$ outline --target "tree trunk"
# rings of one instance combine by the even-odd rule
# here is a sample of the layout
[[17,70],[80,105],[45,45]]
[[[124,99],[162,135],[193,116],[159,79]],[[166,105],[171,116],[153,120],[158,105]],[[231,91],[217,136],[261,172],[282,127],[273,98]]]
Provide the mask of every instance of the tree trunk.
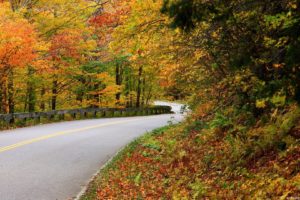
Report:
[[27,95],[27,100],[25,104],[25,110],[27,110],[27,104],[28,106],[28,112],[34,112],[35,110],[36,97],[34,88],[34,84],[32,78],[33,80],[33,75],[35,71],[34,70],[32,67],[28,67],[28,75],[27,88],[27,92],[26,97]]
[[145,104],[148,105],[149,105],[149,103],[152,97],[152,85],[151,85],[148,92],[148,95],[147,95]]
[[140,107],[141,103],[140,100],[141,102],[141,91],[142,81],[143,67],[141,67],[143,66],[139,67],[138,80],[137,91],[136,106],[136,107]]
[[297,80],[295,84],[295,99],[298,103],[300,106],[300,81],[299,83],[300,79],[300,73],[297,74],[297,79],[295,80]]
[[13,71],[11,70],[9,70],[8,83],[8,99],[9,109],[9,113],[14,113],[15,111],[14,93],[14,86]]
[[[116,85],[121,86],[123,81],[122,78],[122,74],[123,72],[121,64],[117,63],[116,66]],[[118,92],[116,95],[116,105],[120,105],[119,104],[121,97],[121,92]]]
[[28,112],[35,112],[35,99],[36,101],[35,96],[35,92],[33,87],[32,85],[30,86],[29,87],[27,91],[28,93]]
[[[92,107],[97,108],[99,108],[100,100],[100,94],[96,93],[95,95],[94,93],[94,97],[95,105],[92,105]],[[100,84],[95,84],[94,91],[98,91],[99,89]]]
[[132,82],[131,73],[127,73],[129,74],[126,74],[125,79],[125,88],[124,93],[126,97],[126,107],[132,107],[132,99],[131,95],[132,87]]
[[2,113],[7,114],[9,113],[9,109],[8,96],[8,81],[7,70],[5,69],[4,68],[1,79],[1,83],[2,101],[1,100]]
[[145,96],[146,90],[146,81],[144,76],[142,83],[142,96],[141,105],[144,106],[145,104],[145,98],[146,94]]
[[3,95],[2,88],[2,81],[0,76],[0,114],[1,114],[3,110],[1,109],[3,109],[2,106]]
[[41,98],[40,109],[41,111],[45,111],[45,106],[44,95],[46,94],[46,90],[44,86],[43,86],[41,90]]
[[58,82],[56,78],[57,77],[55,77],[52,83],[52,93],[51,108],[52,110],[56,110],[57,106],[57,101],[58,89],[57,91],[58,86]]

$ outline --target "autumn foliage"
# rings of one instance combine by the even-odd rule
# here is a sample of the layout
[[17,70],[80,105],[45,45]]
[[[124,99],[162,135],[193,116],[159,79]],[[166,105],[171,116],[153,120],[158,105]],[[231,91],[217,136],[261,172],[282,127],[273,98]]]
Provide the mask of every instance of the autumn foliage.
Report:
[[160,130],[139,140],[103,172],[97,180],[93,198],[104,199],[291,199],[299,197],[299,152],[300,113],[299,109],[300,95],[300,1],[244,0],[213,1],[197,0],[115,0],[111,1],[57,0],[53,1],[41,0],[33,1],[0,1],[0,113],[31,112],[74,108],[97,107],[141,107],[150,105],[152,100],[159,98],[184,101],[190,106],[191,112],[184,123],[174,126],[168,130]]
[[153,135],[143,138],[137,143],[133,149],[128,149],[122,154],[121,158],[112,164],[109,168],[102,172],[102,176],[97,181],[97,197],[92,196],[95,199],[129,199],[138,197],[144,199],[234,199],[245,198],[264,199],[270,197],[276,199],[283,196],[290,197],[299,196],[300,192],[299,187],[299,173],[297,169],[299,162],[299,156],[300,150],[298,145],[289,147],[285,154],[280,156],[274,151],[267,152],[254,160],[241,164],[234,163],[232,157],[235,150],[230,145],[223,136],[218,135],[214,132],[205,131],[201,131],[195,126],[185,125],[174,127],[170,130],[165,130],[155,131]]
[[33,26],[26,21],[27,20],[17,19],[13,16],[7,16],[5,12],[9,8],[3,7],[5,8],[1,8],[0,19],[0,67],[1,75],[0,79],[1,97],[1,111],[6,113],[10,112],[10,113],[14,112],[13,93],[13,70],[17,70],[33,63],[37,56],[36,50],[36,46],[38,42],[36,33]]
[[33,26],[26,22],[22,20],[18,21],[8,20],[9,21],[4,20],[6,21],[0,25],[0,33],[1,31],[0,38],[1,42],[0,51],[0,56],[1,64],[0,66],[2,69],[8,67],[23,67],[32,62],[37,56],[35,50],[35,46],[37,42],[36,33],[33,28]]
[[120,51],[109,50],[113,42],[119,40],[114,35],[118,27],[124,23],[131,10],[128,1],[95,2],[82,0],[60,1],[4,1],[0,3],[0,56],[1,84],[0,97],[2,104],[0,105],[1,113],[28,112],[85,107],[124,107],[143,106],[150,103],[151,99],[160,92],[155,92],[156,79],[146,81],[146,77],[154,75],[152,71],[138,70],[143,67],[134,66],[130,61],[132,55],[130,51],[123,51],[121,46],[117,47]]
[[[131,61],[133,67],[150,72],[156,65],[159,78],[158,82],[163,88],[164,96],[170,99],[185,99],[189,104],[192,112],[182,124],[158,131],[144,137],[132,144],[104,169],[91,186],[96,192],[87,192],[93,199],[298,199],[300,194],[299,141],[300,113],[299,108],[299,64],[299,12],[300,4],[299,0],[285,1],[248,1],[244,0],[220,1],[177,0],[161,1],[150,1],[133,1],[129,3],[132,10],[121,26],[116,29],[114,37],[118,39],[110,47],[115,51],[126,50],[132,54]],[[142,62],[144,67],[139,68]]]

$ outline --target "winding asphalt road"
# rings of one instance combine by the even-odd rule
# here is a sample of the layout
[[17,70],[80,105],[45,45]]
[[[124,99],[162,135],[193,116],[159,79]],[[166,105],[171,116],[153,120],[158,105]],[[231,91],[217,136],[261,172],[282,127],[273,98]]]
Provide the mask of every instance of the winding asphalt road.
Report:
[[135,138],[142,135],[146,132],[165,125],[171,120],[176,122],[182,120],[183,116],[179,114],[180,105],[157,102],[157,104],[170,105],[177,114],[140,117],[101,119],[86,120],[56,123],[0,132],[0,200],[62,200],[71,199],[78,194],[91,178],[99,169],[103,165],[119,150]]

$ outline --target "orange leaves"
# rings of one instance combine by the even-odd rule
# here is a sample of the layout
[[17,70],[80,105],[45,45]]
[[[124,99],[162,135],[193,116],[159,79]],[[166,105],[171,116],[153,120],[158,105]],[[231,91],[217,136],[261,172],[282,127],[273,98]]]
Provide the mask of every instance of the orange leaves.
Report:
[[[198,131],[188,131],[191,125],[186,124],[182,126],[178,126],[162,134],[157,134],[146,137],[139,141],[135,148],[130,147],[130,151],[125,151],[117,161],[113,163],[97,181],[98,193],[97,199],[134,199],[138,198],[143,199],[242,199],[246,197],[257,199],[284,199],[295,196],[299,196],[299,173],[300,147],[296,144],[289,147],[284,153],[278,154],[274,151],[267,153],[261,158],[256,158],[254,162],[249,162],[250,166],[240,165],[229,165],[231,151],[230,150],[231,146],[225,143],[231,139],[226,137],[222,139],[214,134],[216,132],[205,129]],[[200,112],[209,112],[211,105],[202,105],[206,107]]]
[[275,63],[277,64],[273,64],[273,67],[277,69],[285,67],[284,66],[284,64],[280,63],[282,64]]
[[99,189],[97,194],[99,199],[129,199],[140,196],[144,199],[159,199],[160,196],[163,195],[163,184],[160,184],[163,179],[163,175],[159,173],[161,167],[158,160],[145,156],[140,153],[141,152],[151,151],[151,150],[141,146],[139,146],[138,151],[129,156],[125,156],[123,160],[116,165],[116,170],[112,170],[108,172],[109,178],[107,184],[103,183]]
[[3,15],[0,14],[0,21],[2,22],[0,25],[0,68],[7,67],[23,67],[32,62],[37,56],[35,50],[35,46],[37,42],[37,38],[33,26],[24,20],[18,19],[20,20],[12,20],[8,19]]
[[[48,60],[52,63],[54,72],[59,73],[59,70],[66,70],[68,67],[73,68],[81,64],[86,62],[87,58],[94,55],[91,51],[95,50],[96,44],[94,40],[93,40],[88,32],[77,29],[66,29],[59,32],[52,37],[50,43],[49,53]],[[62,74],[66,74],[66,71],[61,71]],[[74,74],[74,71],[70,72]]]
[[210,113],[211,113],[214,108],[215,105],[214,102],[211,101],[209,102],[202,104],[196,108],[195,112],[193,113],[193,117],[199,119],[204,120],[209,114]]
[[118,93],[119,91],[120,93],[120,86],[114,85],[110,85],[105,88],[106,89],[101,90],[100,94],[109,95],[114,95]]

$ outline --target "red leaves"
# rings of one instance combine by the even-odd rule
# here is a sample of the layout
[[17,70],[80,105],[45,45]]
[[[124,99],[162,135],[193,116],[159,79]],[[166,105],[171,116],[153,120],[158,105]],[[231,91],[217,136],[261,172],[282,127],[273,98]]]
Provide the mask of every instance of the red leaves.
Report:
[[98,16],[96,16],[91,19],[90,18],[90,23],[95,26],[98,27],[102,27],[107,26],[109,27],[114,26],[118,23],[119,19],[119,17],[118,13],[114,14],[110,13],[105,13],[103,14],[102,14]]
[[105,8],[104,10],[105,12],[91,18],[89,21],[93,26],[103,28],[103,27],[112,28],[117,26],[121,24],[122,22],[122,16],[128,15],[130,9],[126,4],[127,1],[120,1],[120,0],[113,3],[112,8]]
[[70,30],[66,30],[54,36],[51,42],[50,54],[53,59],[59,61],[61,61],[62,57],[67,58],[75,58],[79,59],[80,58],[80,54],[78,44],[78,42],[82,40],[80,33],[78,31]]
[[[287,151],[285,157],[279,156],[274,157],[268,156],[259,160],[260,165],[255,164],[255,170],[247,168],[240,168],[234,169],[229,166],[227,161],[228,157],[226,154],[229,150],[224,139],[214,136],[214,132],[194,131],[187,135],[183,135],[181,127],[170,131],[162,135],[152,136],[144,142],[148,143],[153,145],[143,145],[143,141],[130,155],[127,155],[117,162],[115,168],[111,168],[106,178],[100,181],[98,193],[98,199],[134,199],[138,198],[145,199],[233,199],[241,198],[247,196],[264,195],[264,194],[276,197],[283,195],[287,190],[288,194],[298,195],[299,191],[294,184],[299,177],[299,147],[294,147]],[[140,173],[142,178],[137,186],[135,181]],[[204,141],[199,145],[195,144],[197,137]],[[160,146],[159,150],[153,148],[154,144]],[[274,190],[275,194],[271,194]]]
[[[163,185],[159,183],[161,183],[164,176],[161,172],[166,171],[166,169],[162,169],[162,167],[159,161],[153,158],[153,156],[149,157],[142,155],[141,152],[153,153],[152,151],[142,146],[139,146],[137,151],[131,155],[125,157],[122,161],[118,163],[116,169],[109,171],[108,178],[107,182],[103,182],[99,188],[98,193],[98,199],[129,199],[132,197],[141,197],[144,199],[157,199],[163,195],[168,195],[164,194]],[[137,185],[136,180],[137,176],[140,176],[140,181]]]

